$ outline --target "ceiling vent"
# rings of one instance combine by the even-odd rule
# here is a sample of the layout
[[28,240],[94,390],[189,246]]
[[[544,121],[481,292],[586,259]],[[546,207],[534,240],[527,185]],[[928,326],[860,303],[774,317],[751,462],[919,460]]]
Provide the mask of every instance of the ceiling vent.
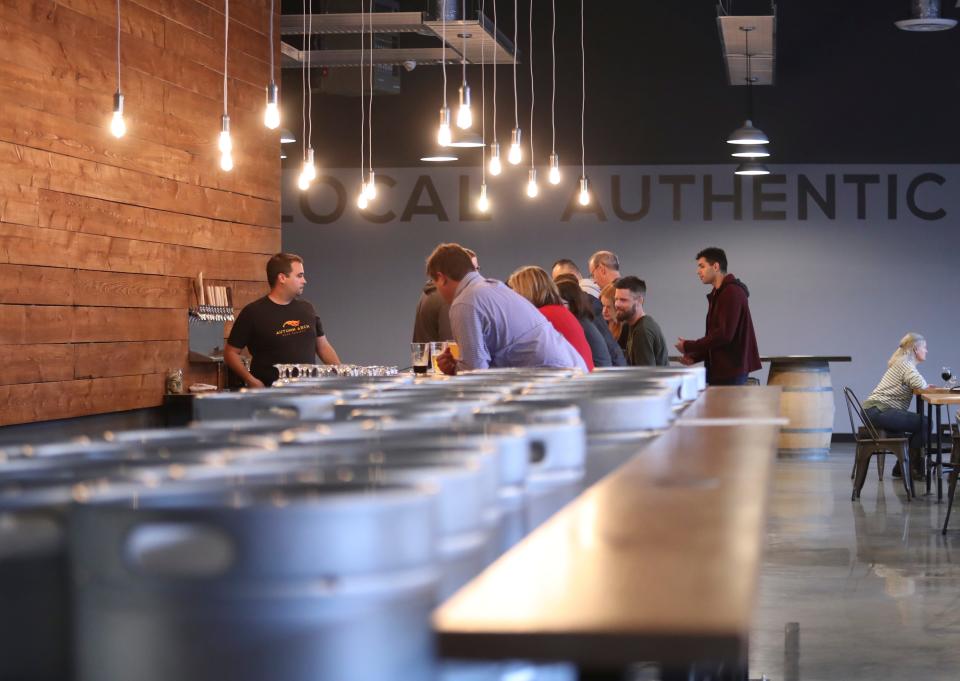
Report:
[[941,0],[911,0],[911,19],[898,21],[894,23],[900,30],[916,32],[927,32],[942,31],[951,29],[958,23],[955,19],[941,18]]

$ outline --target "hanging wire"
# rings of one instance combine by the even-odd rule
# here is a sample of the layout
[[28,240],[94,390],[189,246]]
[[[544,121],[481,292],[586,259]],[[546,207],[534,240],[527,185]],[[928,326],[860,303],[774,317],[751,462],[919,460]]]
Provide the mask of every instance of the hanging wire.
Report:
[[552,86],[551,109],[551,121],[552,139],[551,150],[552,154],[556,155],[556,44],[555,40],[556,30],[556,0],[551,0],[552,21],[551,40],[552,70]]
[[[269,35],[270,57],[270,82],[274,83],[274,44],[273,40],[274,24],[274,0],[271,0],[270,5],[270,20]],[[119,0],[118,1],[119,6]]]
[[463,42],[462,65],[462,83],[463,87],[466,87],[467,81],[466,75],[467,71],[466,67],[467,65],[466,59],[467,47],[467,32],[465,24],[467,15],[466,10],[466,0],[462,0],[462,5],[461,18]]
[[[368,13],[369,27],[369,75],[368,82],[369,90],[369,112],[367,118],[368,169],[369,173],[373,171],[372,154],[373,139],[372,134],[373,100],[374,89],[373,76],[373,61],[374,39],[373,19],[372,16],[374,9],[373,0],[369,0],[369,9]],[[361,89],[361,100],[363,96],[363,92]]]
[[585,170],[585,133],[585,108],[586,98],[585,75],[585,50],[584,27],[584,0],[580,0],[580,32],[581,54],[581,128],[580,132],[581,144],[581,177],[586,177]]
[[[493,142],[497,143],[497,79],[496,56],[496,52],[492,69],[493,77]],[[493,0],[493,5],[494,39],[496,42],[498,36],[497,23],[497,17],[496,0]],[[484,4],[486,0],[482,0]]]
[[117,92],[121,92],[121,75],[120,71],[121,57],[120,50],[121,30],[120,0],[117,0],[116,5],[117,22],[116,37],[117,69]]
[[[486,108],[485,99],[485,74],[486,70],[485,55],[486,40],[481,39],[481,133],[483,145],[482,149],[486,150],[486,131],[485,112]],[[486,159],[482,152],[480,156],[480,161],[482,176],[482,184],[485,184],[486,176]],[[478,24],[482,27],[482,23],[485,16],[485,0],[481,0],[481,6]],[[496,39],[496,31],[493,38]]]
[[[302,105],[301,109],[302,129],[301,137],[302,143],[303,159],[305,163],[307,159],[307,135],[306,137],[307,106],[306,61],[301,61],[301,83]],[[302,32],[304,39],[304,48],[309,47],[306,45],[307,25],[307,0],[303,0],[302,5]]]
[[224,66],[223,89],[223,114],[227,116],[228,70],[228,46],[229,24],[229,0],[225,0],[225,27],[224,50]]
[[513,42],[514,46],[513,73],[513,86],[514,104],[515,122],[514,127],[518,129],[519,123],[517,93],[517,57],[518,23],[518,0],[514,0],[514,38]]
[[447,46],[446,35],[446,20],[447,6],[450,0],[440,0],[441,5],[442,33],[442,50],[441,54],[442,62],[443,90],[443,108],[447,109],[447,90],[446,53]]
[[530,74],[530,94],[531,98],[530,109],[530,127],[529,131],[530,149],[530,160],[531,168],[535,168],[534,143],[534,121],[535,99],[534,74],[533,45],[533,14],[534,0],[530,0],[529,7],[529,53],[528,58]]
[[312,41],[312,0],[310,0],[310,10],[307,41],[307,71],[308,93],[308,131],[307,135],[310,149],[312,149],[312,80],[311,63]]
[[361,51],[360,62],[361,66],[359,70],[360,78],[361,125],[360,148],[360,163],[361,185],[364,181],[365,145],[365,138],[366,124],[365,120],[366,108],[363,94],[364,92],[364,68],[363,68],[365,52],[365,44],[364,40],[365,24],[364,0],[360,0],[361,14]]

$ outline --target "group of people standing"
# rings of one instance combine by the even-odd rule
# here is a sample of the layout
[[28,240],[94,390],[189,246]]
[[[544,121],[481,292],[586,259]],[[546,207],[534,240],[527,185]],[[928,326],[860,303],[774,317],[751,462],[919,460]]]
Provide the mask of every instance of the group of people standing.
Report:
[[[440,244],[427,259],[428,282],[417,306],[413,342],[456,340],[462,352],[459,361],[446,352],[437,363],[445,373],[494,367],[561,367],[587,370],[612,366],[666,366],[669,362],[668,345],[659,324],[644,310],[647,291],[646,282],[635,276],[621,276],[619,259],[612,251],[598,251],[589,258],[587,278],[572,259],[556,260],[549,275],[542,267],[530,265],[517,269],[505,283],[481,277],[476,253],[455,243]],[[748,374],[761,366],[747,298],[749,294],[745,285],[726,271],[726,254],[719,248],[707,248],[696,255],[700,281],[713,287],[708,299],[706,336],[696,340],[677,339],[676,347],[685,365],[705,361],[709,382],[715,385],[745,384]]]

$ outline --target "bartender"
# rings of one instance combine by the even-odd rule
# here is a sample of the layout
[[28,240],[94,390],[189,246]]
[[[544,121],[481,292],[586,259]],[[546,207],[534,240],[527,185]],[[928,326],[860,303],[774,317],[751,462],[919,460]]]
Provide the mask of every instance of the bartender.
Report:
[[[302,257],[289,253],[278,253],[270,258],[266,266],[267,280],[270,287],[269,294],[245,306],[235,321],[224,350],[224,359],[228,367],[243,380],[247,387],[263,387],[271,385],[279,376],[274,364],[313,364],[317,355],[324,364],[340,364],[340,359],[325,335],[319,318],[312,304],[300,298],[306,283]],[[244,366],[239,354],[246,347],[252,355],[250,372]]]

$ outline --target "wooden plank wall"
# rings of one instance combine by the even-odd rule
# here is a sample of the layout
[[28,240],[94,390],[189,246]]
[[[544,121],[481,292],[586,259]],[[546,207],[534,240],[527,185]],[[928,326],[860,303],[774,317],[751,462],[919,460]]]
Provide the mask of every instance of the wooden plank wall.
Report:
[[237,308],[265,292],[264,264],[280,247],[280,185],[279,136],[262,125],[265,87],[269,80],[269,3],[258,0],[230,1],[229,102],[236,166],[231,174],[219,170],[217,144],[222,106],[224,0],[121,0],[121,61],[127,135],[118,141],[107,131],[116,84],[114,0],[0,0],[0,231],[0,425],[70,417],[160,405],[167,369],[187,366],[190,279],[202,270],[207,281],[232,286]]

